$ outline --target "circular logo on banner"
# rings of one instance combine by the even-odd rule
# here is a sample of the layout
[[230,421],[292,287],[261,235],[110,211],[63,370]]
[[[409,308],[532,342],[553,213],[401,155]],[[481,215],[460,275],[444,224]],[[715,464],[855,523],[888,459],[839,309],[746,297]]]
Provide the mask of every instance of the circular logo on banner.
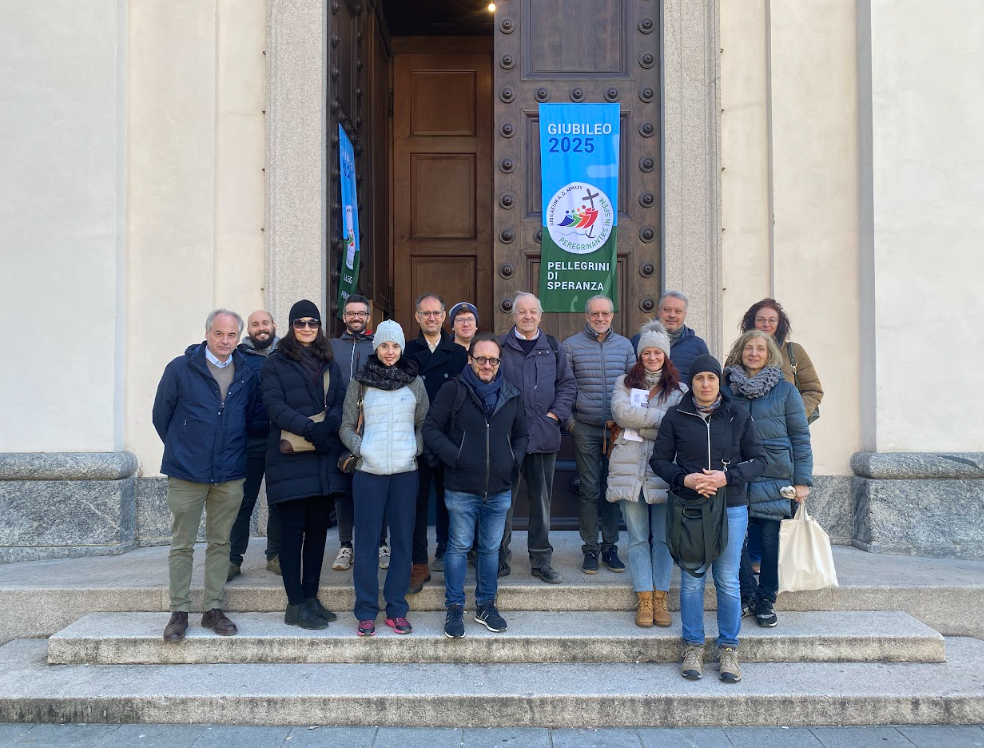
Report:
[[587,254],[595,251],[607,241],[613,227],[615,215],[610,199],[598,188],[585,182],[571,182],[558,190],[548,204],[546,212],[546,226],[553,241],[565,251],[574,254]]

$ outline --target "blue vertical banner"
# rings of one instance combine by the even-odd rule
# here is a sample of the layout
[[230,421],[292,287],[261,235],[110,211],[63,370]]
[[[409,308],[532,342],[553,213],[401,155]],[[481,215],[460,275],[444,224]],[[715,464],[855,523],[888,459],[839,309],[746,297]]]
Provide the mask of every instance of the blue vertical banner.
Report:
[[617,310],[616,265],[620,104],[582,104],[539,104],[539,114],[543,228],[542,233],[539,296],[545,312],[583,312],[586,299],[596,295],[608,295]]
[[360,259],[358,204],[354,149],[350,140],[341,126],[339,127],[340,191],[341,200],[343,243],[343,253],[338,292],[338,318],[343,316],[344,306],[350,295],[357,292],[359,275]]

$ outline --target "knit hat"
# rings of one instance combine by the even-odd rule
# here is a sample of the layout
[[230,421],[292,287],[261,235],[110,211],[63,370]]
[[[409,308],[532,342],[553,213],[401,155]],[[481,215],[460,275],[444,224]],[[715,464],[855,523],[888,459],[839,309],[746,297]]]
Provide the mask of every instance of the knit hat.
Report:
[[715,374],[720,381],[722,374],[722,369],[720,363],[711,354],[702,354],[694,359],[689,368],[689,378],[692,380],[698,373],[705,372],[710,372]]
[[291,307],[289,314],[289,323],[292,325],[295,320],[305,318],[311,318],[321,322],[320,312],[317,307],[312,301],[304,299],[297,302]]
[[662,350],[667,358],[670,358],[671,352],[671,346],[669,338],[663,325],[657,320],[652,320],[642,325],[640,329],[640,337],[637,346],[637,356],[641,356],[644,349],[649,348],[656,348]]
[[475,318],[475,323],[477,328],[479,321],[479,317],[476,306],[468,302],[459,302],[452,307],[449,312],[449,317],[451,325],[453,326],[457,314],[463,311],[471,312]]
[[405,337],[404,332],[399,323],[394,320],[385,320],[378,325],[375,331],[372,342],[374,351],[384,342],[393,342],[400,346],[401,350],[405,349]]

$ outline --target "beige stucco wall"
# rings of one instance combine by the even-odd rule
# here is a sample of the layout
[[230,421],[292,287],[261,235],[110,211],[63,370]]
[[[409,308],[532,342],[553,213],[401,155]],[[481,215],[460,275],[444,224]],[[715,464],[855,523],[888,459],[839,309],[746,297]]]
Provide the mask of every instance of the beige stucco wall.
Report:
[[[860,351],[858,281],[858,194],[856,23],[854,4],[835,0],[787,3],[738,2],[722,1],[722,135],[725,314],[724,327],[729,344],[737,335],[737,324],[746,308],[767,294],[781,301],[794,323],[793,339],[805,346],[815,363],[825,390],[821,419],[812,426],[816,474],[850,474],[849,457],[860,448],[859,393]],[[770,237],[769,212],[775,217]]]
[[0,451],[113,451],[123,446],[121,363],[125,346],[118,322],[122,313],[122,232],[124,161],[124,88],[126,7],[115,0],[52,0],[4,3],[0,27],[0,237],[0,328],[3,332],[4,361],[0,368],[3,415],[0,425]]
[[204,319],[211,309],[222,305],[245,316],[263,304],[264,251],[263,246],[263,143],[265,0],[130,0],[127,83],[129,101],[126,234],[127,262],[126,448],[138,454],[143,475],[159,472],[162,445],[151,423],[151,405],[165,363],[204,338]]
[[870,275],[866,279],[874,294],[872,326],[878,349],[872,361],[874,397],[864,405],[875,408],[874,431],[866,434],[866,447],[879,451],[984,451],[984,350],[979,343],[984,311],[981,247],[984,228],[984,107],[980,95],[984,55],[984,32],[980,3],[973,0],[938,0],[931,5],[914,0],[871,0],[870,5],[871,92],[870,101],[871,146],[870,167],[872,233]]

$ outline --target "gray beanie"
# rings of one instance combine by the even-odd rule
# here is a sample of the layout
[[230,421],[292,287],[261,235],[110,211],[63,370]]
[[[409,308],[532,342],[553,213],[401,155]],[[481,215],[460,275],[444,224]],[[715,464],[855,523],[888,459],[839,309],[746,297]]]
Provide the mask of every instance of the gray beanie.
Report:
[[393,342],[399,345],[401,350],[405,349],[405,337],[404,332],[399,323],[394,320],[385,320],[376,327],[372,342],[374,352],[383,342]]
[[663,351],[667,359],[671,357],[671,343],[663,325],[655,319],[644,324],[640,329],[640,337],[637,346],[637,356],[641,356],[644,349],[649,348],[657,348]]

